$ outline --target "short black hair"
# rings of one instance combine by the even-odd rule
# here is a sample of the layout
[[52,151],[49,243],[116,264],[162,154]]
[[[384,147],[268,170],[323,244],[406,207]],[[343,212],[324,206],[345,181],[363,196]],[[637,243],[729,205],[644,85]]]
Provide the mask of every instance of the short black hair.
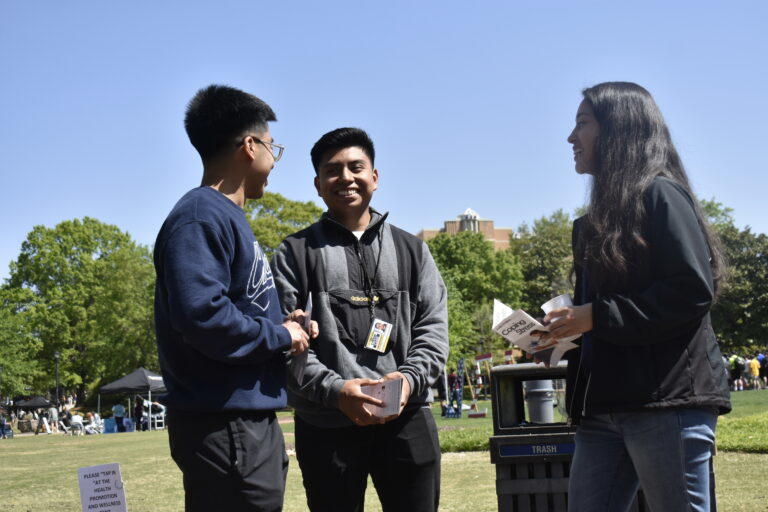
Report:
[[337,151],[349,147],[360,147],[365,153],[371,161],[371,165],[374,165],[375,153],[374,145],[368,134],[360,128],[346,127],[336,129],[325,134],[316,142],[311,150],[311,158],[316,174],[323,157],[327,152],[333,150]]
[[198,152],[204,162],[218,155],[228,146],[234,143],[236,138],[249,130],[262,131],[266,128],[267,122],[276,121],[276,117],[271,107],[259,98],[233,87],[213,84],[199,90],[188,104],[184,122],[185,128],[191,143]]

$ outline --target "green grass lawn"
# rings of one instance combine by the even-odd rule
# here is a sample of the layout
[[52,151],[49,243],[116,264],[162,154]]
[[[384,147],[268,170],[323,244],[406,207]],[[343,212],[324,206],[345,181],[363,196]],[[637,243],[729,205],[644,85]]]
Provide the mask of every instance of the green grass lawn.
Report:
[[[78,467],[113,462],[121,463],[130,512],[167,512],[183,510],[183,492],[180,473],[170,458],[166,431],[128,434],[78,437],[52,436],[24,437],[0,444],[0,508],[5,512],[70,511],[79,510],[79,498],[76,473]],[[441,510],[454,512],[465,511],[480,512],[496,510],[494,466],[490,465],[489,452],[443,453],[441,497]],[[768,511],[768,491],[759,483],[765,481],[765,472],[768,467],[768,454],[721,453],[715,458],[720,511]],[[296,460],[292,456],[287,485],[285,511],[306,511],[304,493]],[[370,485],[366,499],[366,510],[381,510]]]
[[[768,390],[755,391],[732,392],[733,411],[727,415],[720,417],[718,422],[717,441],[719,450],[758,453],[768,453]],[[479,409],[488,408],[488,418],[472,419],[464,417],[460,419],[447,419],[439,417],[439,410],[435,405],[433,409],[439,430],[441,448],[444,452],[489,450],[488,440],[493,431],[490,409],[490,402],[479,402]]]
[[[0,441],[0,508],[3,512],[66,511],[80,510],[76,471],[78,467],[115,462],[121,463],[130,512],[155,512],[183,510],[183,492],[180,473],[170,458],[166,431],[75,437],[57,436],[18,437],[12,440]],[[719,454],[715,457],[719,508],[724,511],[768,511],[768,489],[764,484],[768,467],[768,391],[734,393],[735,414],[721,418],[718,428]],[[496,511],[495,472],[486,450],[443,454],[441,497],[441,511]],[[485,442],[492,431],[490,419],[443,419],[435,409],[443,451],[454,451]],[[286,511],[306,511],[304,493],[295,457],[291,457],[286,496]],[[371,485],[365,502],[367,510],[380,510]],[[293,446],[293,424],[283,423],[287,446]],[[736,450],[762,453],[739,453],[725,450]],[[281,417],[290,417],[290,413],[280,413]]]

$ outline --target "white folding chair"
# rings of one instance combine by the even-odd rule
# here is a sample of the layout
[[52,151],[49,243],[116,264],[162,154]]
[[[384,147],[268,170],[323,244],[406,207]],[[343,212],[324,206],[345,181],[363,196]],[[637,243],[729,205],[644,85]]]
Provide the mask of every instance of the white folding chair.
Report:
[[152,423],[154,427],[155,430],[164,430],[165,428],[165,414],[156,414],[152,415]]

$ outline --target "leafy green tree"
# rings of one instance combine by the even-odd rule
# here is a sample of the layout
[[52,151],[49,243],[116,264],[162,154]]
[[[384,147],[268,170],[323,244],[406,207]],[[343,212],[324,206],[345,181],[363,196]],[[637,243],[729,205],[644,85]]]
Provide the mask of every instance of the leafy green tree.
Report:
[[266,192],[261,199],[247,201],[244,208],[255,236],[267,256],[270,257],[285,238],[317,221],[322,213],[322,209],[311,201],[301,202],[290,200],[277,193]]
[[542,304],[555,296],[573,291],[569,276],[573,264],[571,244],[572,221],[569,215],[562,210],[557,210],[552,215],[535,220],[532,227],[524,224],[517,229],[517,236],[510,237],[510,251],[521,261],[523,277],[522,298],[522,307],[531,314],[538,314]]
[[486,241],[481,234],[472,232],[461,232],[455,235],[441,234],[428,242],[431,251],[448,287],[449,301],[449,332],[451,347],[449,366],[455,366],[461,357],[472,359],[477,353],[506,347],[506,342],[491,330],[493,303],[495,298],[515,308],[519,307],[522,294],[522,272],[517,257],[509,251],[494,251],[492,244]]
[[100,385],[140,366],[157,369],[157,356],[154,338],[152,304],[155,275],[150,252],[146,247],[136,244],[126,232],[92,218],[85,217],[81,220],[64,221],[52,228],[36,225],[23,243],[18,259],[12,263],[8,286],[33,295],[34,306],[28,310],[27,318],[34,337],[41,344],[36,356],[42,370],[31,383],[35,390],[43,391],[54,388],[53,357],[55,352],[60,351],[60,378],[63,388],[76,388],[79,401]]
[[768,237],[764,234],[753,234],[749,228],[741,230],[733,226],[719,230],[729,265],[728,280],[718,300],[712,308],[713,327],[721,344],[725,351],[734,351],[747,355],[759,350],[765,350],[768,345]]
[[485,240],[482,234],[466,231],[453,235],[442,233],[428,242],[431,251],[438,267],[444,277],[449,276],[459,291],[462,298],[474,307],[483,303],[487,303],[497,298],[513,307],[519,307],[522,287],[522,273],[517,258],[507,251],[495,252],[491,243]]
[[498,356],[506,349],[510,346],[509,342],[492,330],[493,303],[484,303],[475,308],[472,315],[473,324],[473,328],[475,335],[475,347],[474,354],[493,352]]
[[41,343],[34,335],[30,321],[31,311],[36,305],[34,295],[31,291],[12,287],[1,287],[0,292],[0,365],[2,369],[0,373],[0,397],[22,395],[31,381],[41,377],[41,367],[37,357],[42,347]]
[[448,319],[450,351],[448,361],[448,366],[456,366],[459,359],[463,357],[469,357],[474,354],[475,341],[475,334],[472,313],[467,303],[462,299],[461,294],[452,280],[449,276],[444,276],[444,279],[448,294]]
[[719,237],[728,268],[726,275],[726,281],[720,296],[712,309],[713,328],[725,352],[733,351],[750,355],[759,350],[765,350],[768,346],[768,235],[753,233],[749,227],[740,230],[735,224],[732,209],[713,199],[700,201],[705,216]]
[[710,225],[711,225],[717,229],[722,229],[734,225],[735,221],[733,215],[733,209],[725,206],[714,199],[709,200],[700,200],[700,206]]

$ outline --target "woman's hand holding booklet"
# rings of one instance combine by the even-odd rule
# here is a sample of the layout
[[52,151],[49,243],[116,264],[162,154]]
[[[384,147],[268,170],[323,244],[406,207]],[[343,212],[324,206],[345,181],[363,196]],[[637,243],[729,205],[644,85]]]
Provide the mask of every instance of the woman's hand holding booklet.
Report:
[[[561,339],[548,338],[540,339],[539,335],[549,332],[549,327],[553,323],[545,324],[534,318],[522,310],[514,310],[497,300],[494,300],[493,323],[493,331],[500,335],[529,354],[534,355],[536,360],[540,360],[553,365],[558,363],[566,351],[576,347],[572,341],[579,336],[573,336]],[[549,301],[542,306],[545,313],[571,305],[571,299],[569,295],[561,295]]]

